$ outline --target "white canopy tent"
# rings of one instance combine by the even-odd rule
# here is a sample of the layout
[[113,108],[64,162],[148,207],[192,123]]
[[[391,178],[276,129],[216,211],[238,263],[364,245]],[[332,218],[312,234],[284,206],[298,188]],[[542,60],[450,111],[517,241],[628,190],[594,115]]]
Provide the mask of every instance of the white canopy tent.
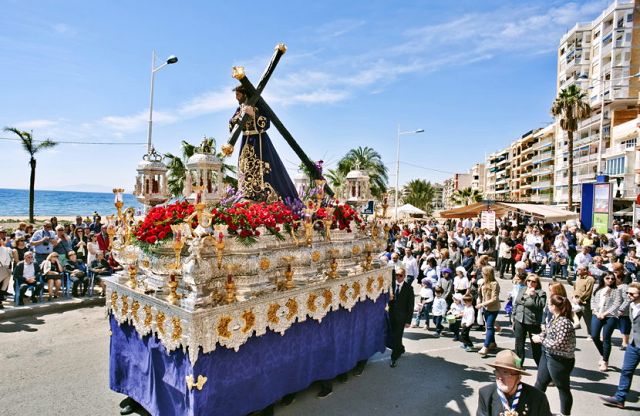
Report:
[[410,215],[424,215],[427,213],[426,212],[410,204],[406,204],[399,207],[398,208],[398,212],[399,214]]

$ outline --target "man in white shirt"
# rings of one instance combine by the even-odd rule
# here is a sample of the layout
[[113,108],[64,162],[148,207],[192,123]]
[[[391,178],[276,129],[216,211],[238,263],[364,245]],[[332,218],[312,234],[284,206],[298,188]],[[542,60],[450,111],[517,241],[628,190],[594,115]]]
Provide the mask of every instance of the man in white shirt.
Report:
[[403,259],[403,264],[406,271],[406,279],[408,284],[411,285],[416,277],[418,277],[419,272],[417,260],[412,254],[412,250],[408,247],[405,251],[405,256]]
[[5,299],[5,296],[8,295],[7,289],[9,288],[11,274],[10,267],[12,259],[12,252],[9,248],[5,247],[5,241],[2,239],[0,239],[0,309],[4,309],[2,303]]
[[590,254],[590,247],[588,246],[583,246],[581,252],[577,254],[574,260],[574,266],[576,269],[580,266],[587,267],[585,268],[589,269],[589,267],[592,262],[592,257]]

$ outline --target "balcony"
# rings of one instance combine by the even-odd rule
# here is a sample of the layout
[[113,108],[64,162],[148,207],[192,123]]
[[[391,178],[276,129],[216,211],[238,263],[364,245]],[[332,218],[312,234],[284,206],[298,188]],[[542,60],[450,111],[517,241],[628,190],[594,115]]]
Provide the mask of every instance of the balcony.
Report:
[[535,163],[541,163],[542,161],[551,160],[553,159],[553,151],[549,151],[544,153],[543,153],[533,158],[532,157],[532,162]]
[[553,194],[551,193],[544,194],[534,194],[530,196],[531,203],[532,202],[551,203],[553,199]]
[[535,174],[541,176],[548,175],[553,173],[553,169],[552,166],[548,166],[546,167],[535,170]]
[[546,189],[551,188],[552,184],[552,181],[550,180],[546,180],[542,181],[536,181],[531,184],[531,188],[534,189]]

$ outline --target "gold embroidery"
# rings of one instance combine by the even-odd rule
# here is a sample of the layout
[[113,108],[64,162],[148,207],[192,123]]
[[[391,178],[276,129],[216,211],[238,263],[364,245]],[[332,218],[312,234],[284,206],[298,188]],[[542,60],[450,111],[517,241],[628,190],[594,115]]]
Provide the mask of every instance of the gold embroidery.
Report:
[[330,305],[332,302],[332,297],[333,297],[332,293],[329,289],[325,289],[323,292],[323,296],[325,300],[324,306],[323,304],[324,309],[327,309]]
[[182,335],[182,330],[180,318],[176,317],[172,317],[172,321],[173,329],[171,336],[171,337],[173,341],[177,341],[181,339]]
[[277,201],[280,199],[277,193],[271,184],[264,181],[263,174],[266,175],[270,173],[270,167],[269,163],[263,162],[256,154],[254,146],[246,142],[242,149],[238,165],[240,175],[239,182],[239,186],[245,198],[252,200],[264,200],[269,203]]
[[138,322],[139,320],[138,312],[140,305],[138,301],[136,301],[138,300],[134,301],[131,307],[131,314],[134,320],[134,321]]
[[280,306],[276,303],[272,304],[271,304],[268,310],[267,317],[268,317],[268,321],[274,324],[278,324],[279,320],[278,315],[277,317],[277,312]]
[[117,302],[118,296],[117,292],[112,292],[111,297],[111,309],[115,311],[117,307]]
[[243,334],[248,332],[254,327],[256,318],[255,314],[250,310],[245,310],[242,316],[245,322],[245,324],[242,330]]
[[156,322],[157,330],[160,334],[164,336],[165,334],[164,324],[165,320],[165,314],[162,312],[158,312],[156,316]]
[[317,297],[317,295],[312,293],[312,294],[309,295],[307,302],[307,309],[313,313],[317,312],[316,311],[315,301]]
[[218,335],[223,338],[230,338],[231,334],[228,328],[228,326],[231,321],[231,317],[225,315],[221,317],[218,323],[217,330]]
[[298,311],[298,305],[296,301],[291,298],[287,301],[286,305],[289,310],[289,312],[287,315],[287,320],[289,321],[293,319],[297,315]]
[[127,315],[128,311],[128,296],[124,295],[121,297],[122,303],[121,315],[123,316],[123,317]]
[[151,306],[149,305],[145,305],[143,308],[145,315],[144,321],[144,325],[145,327],[149,327],[151,325],[152,319],[152,315]]
[[269,269],[270,265],[270,261],[268,258],[264,257],[260,259],[260,264],[259,262],[260,268],[260,269],[264,271]]

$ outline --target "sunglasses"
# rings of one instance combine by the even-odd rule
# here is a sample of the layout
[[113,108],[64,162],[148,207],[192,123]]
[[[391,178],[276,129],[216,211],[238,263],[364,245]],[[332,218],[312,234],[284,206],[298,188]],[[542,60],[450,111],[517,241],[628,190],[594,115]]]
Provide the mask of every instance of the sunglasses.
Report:
[[612,277],[605,277],[604,280],[614,280],[614,278]]
[[527,283],[537,283],[537,281],[535,280],[526,280]]
[[636,296],[640,295],[639,293],[631,292],[626,292],[627,295]]

